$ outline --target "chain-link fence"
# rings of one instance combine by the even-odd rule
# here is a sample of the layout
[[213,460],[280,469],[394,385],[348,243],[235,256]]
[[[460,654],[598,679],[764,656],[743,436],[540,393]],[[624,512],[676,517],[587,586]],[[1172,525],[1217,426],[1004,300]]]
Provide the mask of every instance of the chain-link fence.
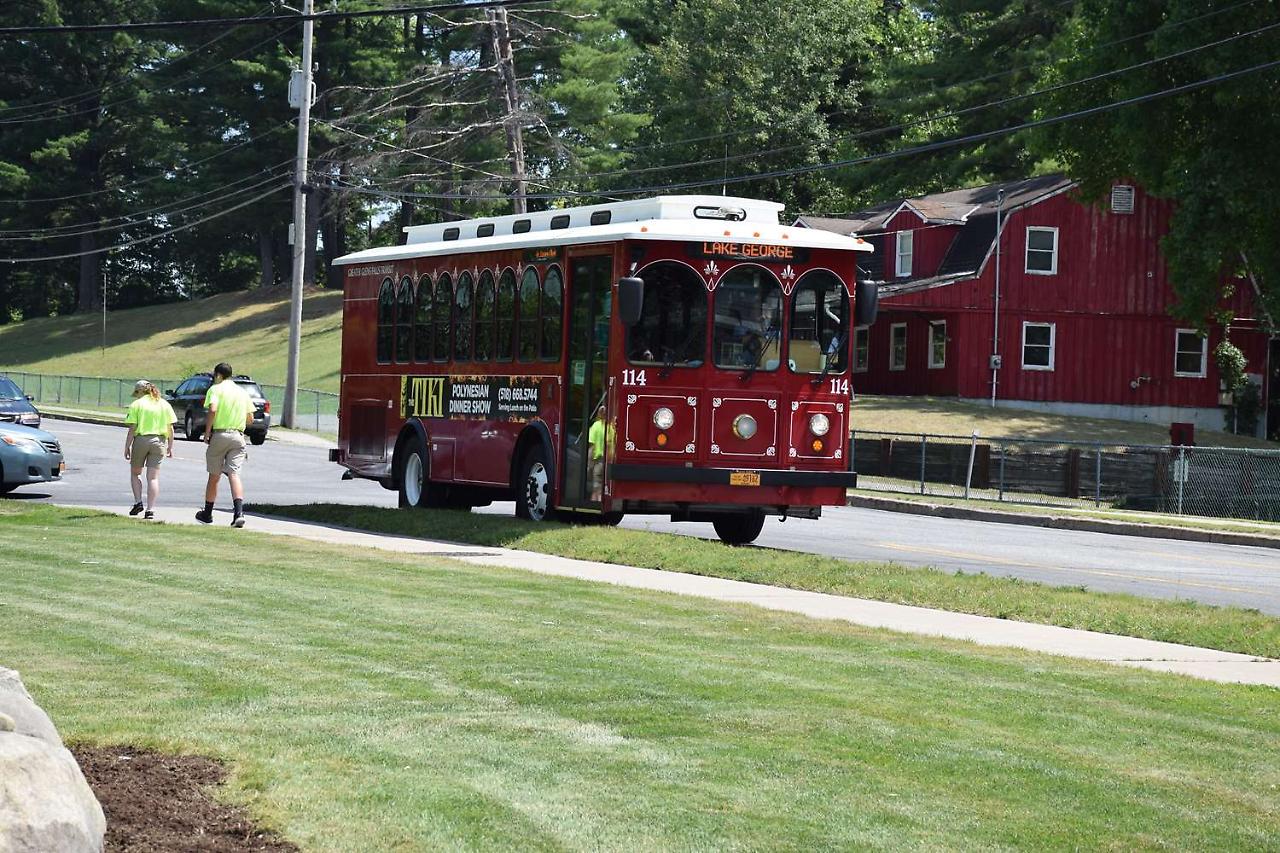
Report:
[[[125,408],[131,403],[134,380],[108,378],[54,375],[20,372],[5,372],[8,376],[39,404],[59,406],[101,412],[114,412]],[[338,394],[299,388],[296,401],[297,427],[337,435]],[[271,404],[272,424],[278,424],[283,410],[284,386],[257,383]],[[163,392],[175,389],[184,379],[151,379]]]
[[1280,451],[1207,447],[1125,445],[1106,443],[857,431],[851,438],[851,450],[861,489],[1063,506],[1100,506],[1191,515],[1280,520]]

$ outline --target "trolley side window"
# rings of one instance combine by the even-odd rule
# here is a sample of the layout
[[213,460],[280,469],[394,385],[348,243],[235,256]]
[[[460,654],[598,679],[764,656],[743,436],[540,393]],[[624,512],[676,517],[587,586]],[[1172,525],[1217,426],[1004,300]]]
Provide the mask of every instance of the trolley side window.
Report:
[[392,359],[393,350],[394,330],[395,297],[392,279],[388,277],[383,280],[379,289],[377,304],[376,333],[376,360],[380,363],[389,363]]
[[516,316],[516,282],[514,272],[509,268],[504,270],[498,281],[496,310],[497,318],[495,355],[498,361],[511,361],[514,356],[514,351]]
[[781,360],[782,291],[777,279],[766,269],[752,265],[743,265],[733,269],[722,278],[715,291],[713,353],[716,366],[727,369],[759,370],[765,372],[776,370]]
[[645,298],[639,322],[627,330],[626,351],[630,362],[638,364],[690,367],[699,367],[705,362],[708,293],[700,277],[686,265],[670,262],[658,262],[639,273],[645,283]]
[[493,357],[495,292],[493,274],[487,270],[480,276],[475,295],[475,324],[474,357],[477,362],[489,361]]
[[452,308],[452,282],[448,273],[441,273],[436,282],[433,304],[433,323],[434,327],[433,344],[433,360],[439,362],[448,361],[450,350],[450,316]]
[[459,277],[454,298],[455,310],[453,329],[454,333],[454,360],[463,362],[472,360],[473,328],[473,280],[470,272],[464,272]]
[[414,323],[414,361],[421,362],[430,361],[432,332],[431,315],[433,294],[431,281],[429,276],[423,275],[419,281],[417,290]]
[[395,316],[395,361],[401,363],[410,361],[412,355],[413,343],[414,299],[412,278],[406,276],[401,279],[397,292]]
[[815,270],[803,276],[797,284],[792,296],[788,341],[788,364],[793,373],[845,372],[847,365],[850,322],[848,293],[843,282],[833,274],[824,270]]
[[536,269],[529,267],[524,273],[520,284],[519,301],[518,356],[520,362],[531,362],[536,360],[538,354],[539,338],[539,324],[538,317],[540,294],[539,279]]
[[559,359],[561,347],[563,290],[562,276],[559,267],[552,266],[548,271],[543,284],[542,294],[541,315],[542,342],[540,352],[543,360],[553,361]]

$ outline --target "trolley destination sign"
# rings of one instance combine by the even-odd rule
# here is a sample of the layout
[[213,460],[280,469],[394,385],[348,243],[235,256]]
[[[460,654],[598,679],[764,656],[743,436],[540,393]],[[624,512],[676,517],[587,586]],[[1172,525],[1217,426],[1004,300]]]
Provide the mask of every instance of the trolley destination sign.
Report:
[[704,241],[686,244],[687,252],[690,257],[711,259],[792,262],[808,262],[808,248],[785,245],[723,241]]
[[520,376],[402,376],[401,380],[400,417],[494,420],[509,422],[526,422],[540,413],[540,381],[538,377]]

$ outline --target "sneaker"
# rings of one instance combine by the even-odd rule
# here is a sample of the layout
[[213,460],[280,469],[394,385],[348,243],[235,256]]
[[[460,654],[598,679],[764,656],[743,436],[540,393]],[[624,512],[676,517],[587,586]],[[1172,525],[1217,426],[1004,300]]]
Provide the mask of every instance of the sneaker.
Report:
[[195,515],[196,520],[204,524],[211,524],[213,520],[212,512],[205,510],[200,510]]
[[146,510],[144,514],[144,520],[154,520],[154,512],[151,510]]
[[144,511],[144,505],[142,502],[138,502],[133,505],[129,511],[129,516],[135,516]]
[[245,524],[245,518],[243,514],[235,514],[231,522],[231,526],[234,528],[243,528]]

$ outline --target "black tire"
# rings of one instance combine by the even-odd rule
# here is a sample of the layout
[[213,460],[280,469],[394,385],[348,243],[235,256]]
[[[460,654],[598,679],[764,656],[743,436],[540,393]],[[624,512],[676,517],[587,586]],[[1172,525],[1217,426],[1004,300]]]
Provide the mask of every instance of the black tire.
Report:
[[395,461],[396,478],[398,494],[398,505],[402,508],[406,507],[427,508],[436,505],[432,493],[437,490],[432,488],[429,477],[429,459],[422,441],[415,435],[405,441],[397,451]]
[[184,430],[185,438],[190,441],[195,441],[200,439],[200,435],[196,433],[194,425],[194,419],[192,414],[189,410],[184,418]]
[[247,435],[253,445],[258,446],[264,444],[267,436],[265,432],[254,432]]
[[615,527],[619,525],[625,515],[621,512],[606,512],[601,515],[599,519],[599,523],[605,526]]
[[18,484],[14,483],[6,483],[0,482],[0,495],[8,494],[17,488]]
[[515,484],[516,502],[516,516],[523,519],[535,521],[551,520],[555,515],[551,504],[551,473],[542,444],[538,443],[529,448],[522,457]]
[[758,537],[762,530],[765,518],[763,511],[757,510],[750,510],[745,512],[724,516],[713,521],[714,528],[721,541],[728,545],[734,546],[750,544]]

